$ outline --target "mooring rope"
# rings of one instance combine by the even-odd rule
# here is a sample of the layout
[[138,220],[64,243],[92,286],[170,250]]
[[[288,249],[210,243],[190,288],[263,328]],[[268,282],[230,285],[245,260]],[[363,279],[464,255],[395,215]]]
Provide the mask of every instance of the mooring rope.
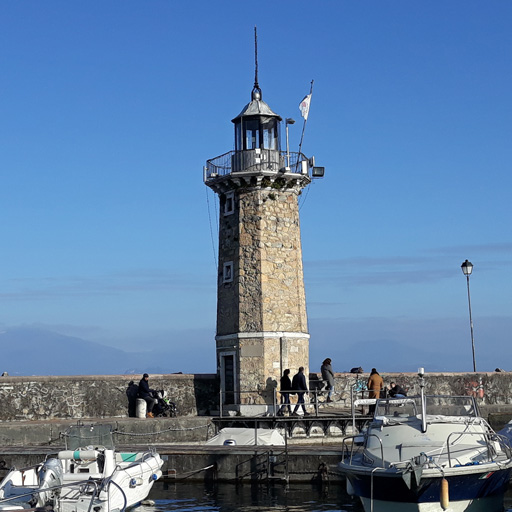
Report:
[[[211,425],[209,424],[205,424],[193,427],[172,428],[170,427],[162,430],[151,432],[142,433],[124,432],[116,429],[111,432],[112,434],[116,434],[128,436],[135,436],[133,437],[141,436],[156,435],[168,432],[190,431],[205,428],[210,429]],[[63,438],[66,437],[70,438],[93,439],[97,439],[97,437],[85,438],[83,436],[75,435],[64,432],[59,432],[59,438]]]
[[153,432],[141,433],[135,433],[119,431],[120,430],[115,430],[111,433],[120,435],[133,436],[135,437],[139,436],[156,435],[167,432],[172,432],[189,431],[196,430],[201,428],[205,428],[209,429],[211,425],[209,424],[205,424],[198,426],[194,427],[176,428],[172,428],[170,427],[166,429]]
[[183,480],[193,475],[201,472],[204,471],[215,468],[215,464],[211,464],[211,465],[201,468],[197,470],[191,471],[187,473],[183,473],[178,477],[177,473],[176,475],[175,473],[175,480]]

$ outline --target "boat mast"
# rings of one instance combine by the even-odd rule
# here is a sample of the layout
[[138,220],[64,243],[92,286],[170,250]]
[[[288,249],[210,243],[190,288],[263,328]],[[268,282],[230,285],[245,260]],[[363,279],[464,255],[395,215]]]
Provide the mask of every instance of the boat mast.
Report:
[[419,368],[418,371],[420,390],[421,405],[422,417],[422,425],[421,430],[423,434],[427,431],[426,416],[426,406],[424,390],[425,384],[424,375],[425,373],[424,368]]

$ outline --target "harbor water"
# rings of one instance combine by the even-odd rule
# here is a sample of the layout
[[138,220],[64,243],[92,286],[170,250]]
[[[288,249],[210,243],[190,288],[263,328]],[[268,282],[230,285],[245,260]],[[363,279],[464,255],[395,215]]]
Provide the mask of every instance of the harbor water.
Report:
[[[272,485],[247,483],[240,485],[226,483],[208,484],[182,481],[174,483],[157,482],[148,498],[155,501],[155,506],[138,507],[137,512],[196,512],[200,511],[221,512],[249,512],[273,510],[277,511],[302,512],[364,512],[363,508],[358,499],[352,498],[346,493],[344,484],[332,483],[330,485],[292,484],[288,486],[277,484]],[[512,512],[512,488],[505,497],[504,510]]]

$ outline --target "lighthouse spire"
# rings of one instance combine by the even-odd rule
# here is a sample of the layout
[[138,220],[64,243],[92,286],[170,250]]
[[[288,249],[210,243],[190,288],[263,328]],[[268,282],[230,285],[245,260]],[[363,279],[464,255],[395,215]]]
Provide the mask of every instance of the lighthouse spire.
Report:
[[255,75],[254,86],[252,92],[252,100],[261,100],[262,94],[258,81],[258,59],[257,36],[257,28],[255,25],[254,30],[255,55]]

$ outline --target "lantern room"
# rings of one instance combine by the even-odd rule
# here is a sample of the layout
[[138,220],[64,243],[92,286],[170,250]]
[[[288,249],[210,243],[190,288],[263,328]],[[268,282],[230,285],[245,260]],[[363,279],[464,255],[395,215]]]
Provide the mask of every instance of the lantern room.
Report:
[[280,143],[279,130],[281,117],[274,113],[266,103],[261,100],[261,90],[255,88],[252,92],[252,100],[237,117],[232,120],[235,125],[235,151],[252,150],[257,149],[276,150],[280,150]]
[[261,99],[261,90],[256,84],[251,95],[251,102],[245,106],[241,113],[231,121],[235,124],[235,154],[233,160],[233,171],[248,171],[255,164],[264,161],[268,164],[274,163],[277,169],[280,163],[280,122],[282,118],[271,110],[269,106]]

